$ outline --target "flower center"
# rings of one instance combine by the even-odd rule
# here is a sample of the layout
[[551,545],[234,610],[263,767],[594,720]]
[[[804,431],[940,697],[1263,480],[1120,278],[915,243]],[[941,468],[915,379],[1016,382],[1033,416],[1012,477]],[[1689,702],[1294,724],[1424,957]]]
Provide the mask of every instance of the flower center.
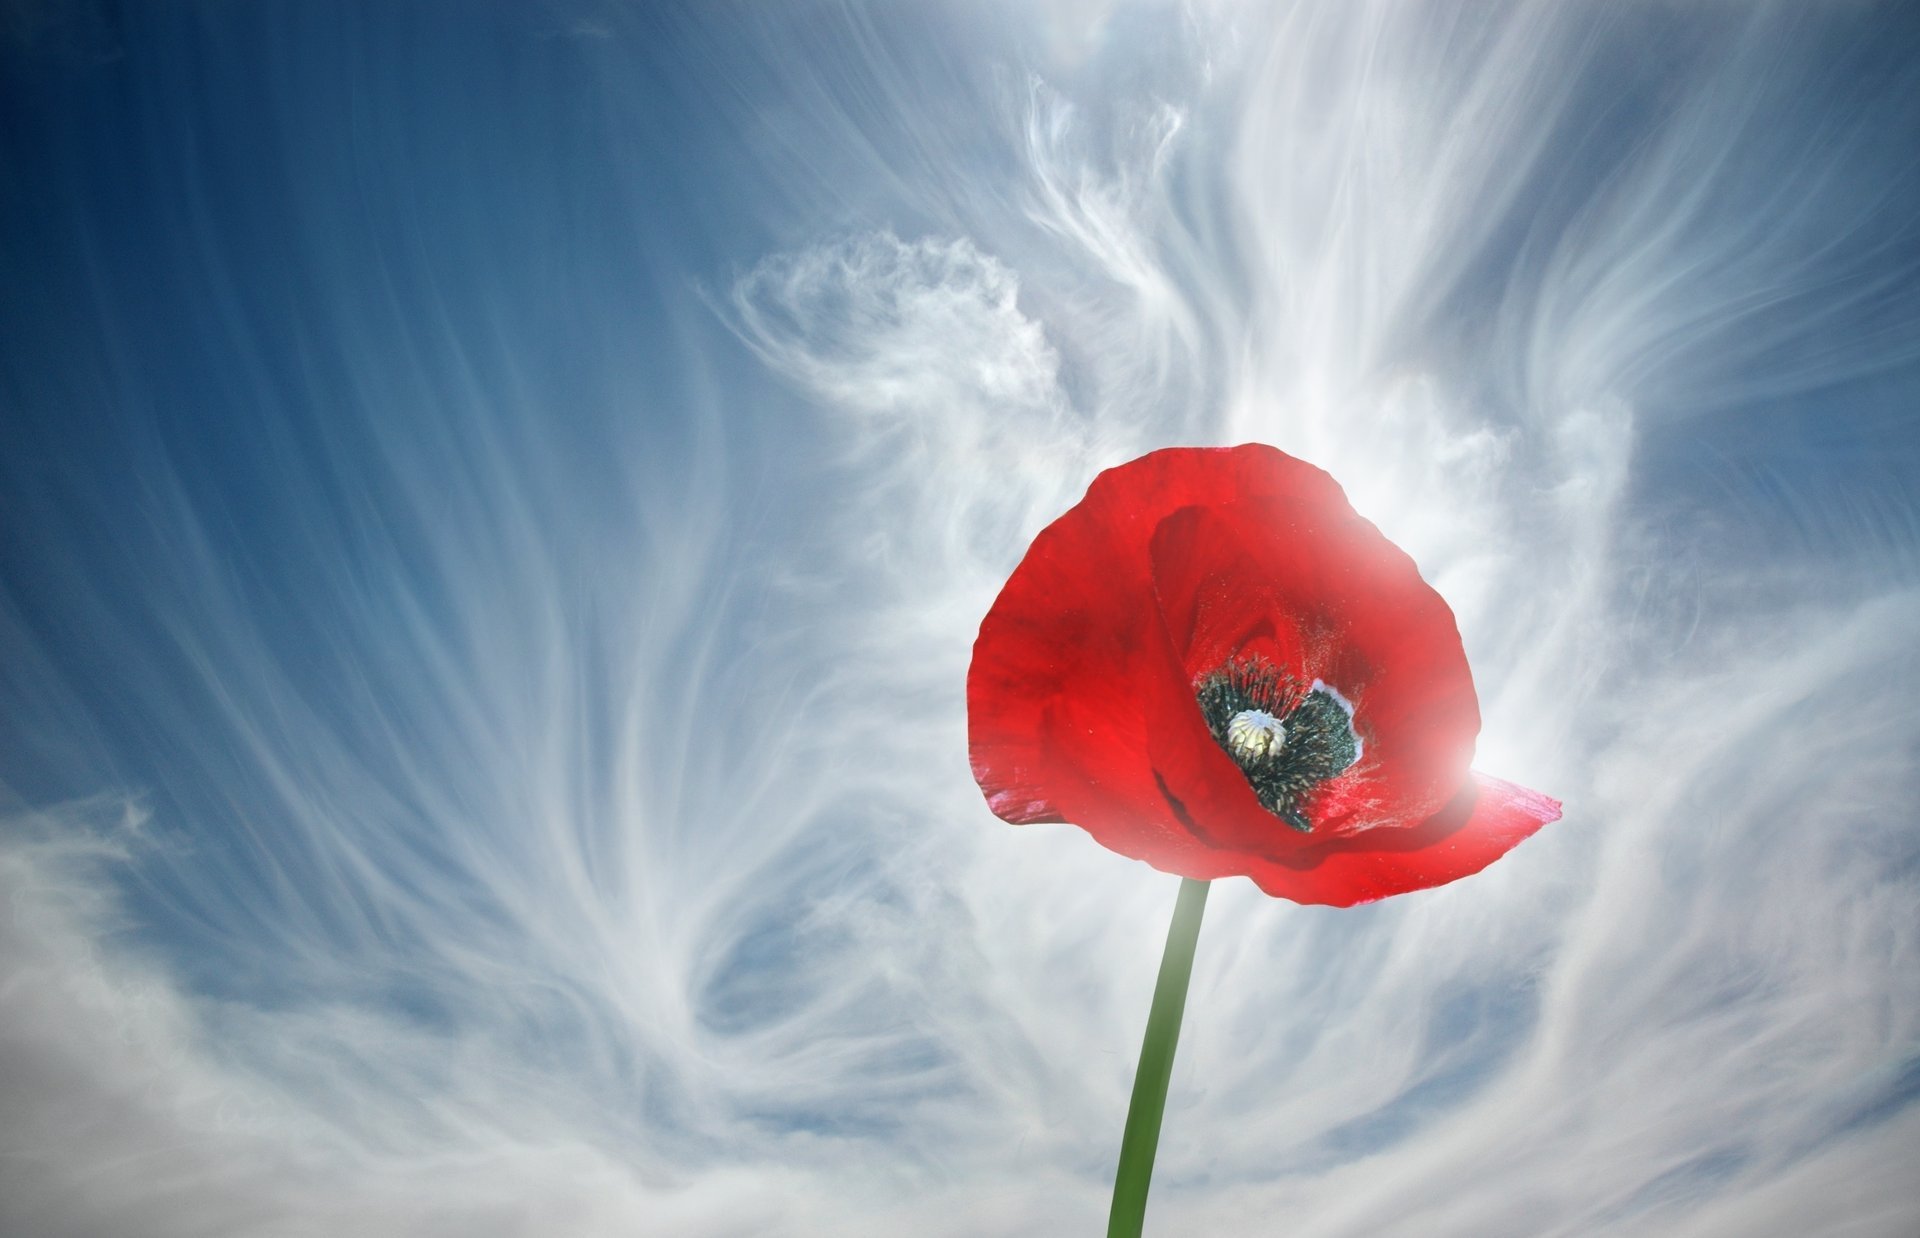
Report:
[[1241,769],[1262,806],[1298,831],[1311,832],[1305,801],[1318,785],[1348,769],[1361,755],[1362,744],[1352,727],[1352,708],[1337,691],[1318,681],[1307,687],[1257,656],[1232,663],[1203,678],[1196,687],[1196,700],[1212,736]]
[[1226,729],[1226,748],[1240,762],[1261,760],[1279,751],[1285,743],[1286,733],[1280,720],[1264,710],[1248,709],[1235,714],[1228,722]]

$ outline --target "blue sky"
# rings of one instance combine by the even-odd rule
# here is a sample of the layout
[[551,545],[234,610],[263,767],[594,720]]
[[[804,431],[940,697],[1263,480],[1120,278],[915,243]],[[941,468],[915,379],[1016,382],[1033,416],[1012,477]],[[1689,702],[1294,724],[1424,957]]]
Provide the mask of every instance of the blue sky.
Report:
[[0,6],[0,1098],[0,1230],[27,1235],[1097,1233],[1174,882],[1065,828],[998,823],[967,775],[962,688],[974,628],[1029,539],[1107,466],[1167,443],[1269,442],[1329,469],[1458,614],[1486,715],[1476,764],[1564,799],[1567,817],[1476,878],[1352,911],[1297,907],[1223,881],[1209,905],[1149,1215],[1150,1233],[1910,1235],[1920,1214],[1908,1164],[1920,1138],[1920,690],[1915,398],[1920,389],[1920,28],[1895,5],[913,4],[100,4],[18,0]]

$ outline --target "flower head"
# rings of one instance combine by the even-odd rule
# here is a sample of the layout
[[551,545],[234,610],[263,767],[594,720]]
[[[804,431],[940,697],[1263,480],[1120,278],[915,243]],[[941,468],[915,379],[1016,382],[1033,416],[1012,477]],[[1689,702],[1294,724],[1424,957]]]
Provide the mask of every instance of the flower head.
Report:
[[1407,556],[1352,510],[1339,486],[1323,471],[1262,444],[1223,449],[1167,448],[1099,474],[1083,500],[1038,535],[982,623],[967,683],[971,767],[994,813],[1013,823],[1074,822],[1110,849],[1188,878],[1247,875],[1270,894],[1300,902],[1346,905],[1446,883],[1480,870],[1560,813],[1556,800],[1468,769],[1481,718],[1454,615]]

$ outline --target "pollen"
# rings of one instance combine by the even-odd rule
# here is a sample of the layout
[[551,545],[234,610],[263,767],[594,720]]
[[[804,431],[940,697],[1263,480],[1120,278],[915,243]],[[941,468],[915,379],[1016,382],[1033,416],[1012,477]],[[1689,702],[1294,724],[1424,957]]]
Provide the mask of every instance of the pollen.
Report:
[[1240,762],[1262,760],[1279,751],[1285,743],[1286,731],[1280,720],[1264,710],[1246,709],[1233,715],[1226,725],[1226,745],[1230,753]]

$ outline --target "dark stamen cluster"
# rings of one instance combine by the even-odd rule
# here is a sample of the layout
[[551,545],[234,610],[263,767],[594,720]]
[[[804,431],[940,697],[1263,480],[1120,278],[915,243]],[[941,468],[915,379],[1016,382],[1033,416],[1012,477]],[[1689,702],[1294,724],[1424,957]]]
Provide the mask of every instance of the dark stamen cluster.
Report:
[[[1235,662],[1207,676],[1196,688],[1196,699],[1213,739],[1239,764],[1261,805],[1295,829],[1306,833],[1312,829],[1303,809],[1303,798],[1317,785],[1350,767],[1360,752],[1347,712],[1330,692],[1306,688],[1267,661],[1256,657]],[[1265,756],[1241,757],[1227,741],[1230,720],[1246,710],[1261,710],[1281,720],[1286,739],[1279,749]]]

